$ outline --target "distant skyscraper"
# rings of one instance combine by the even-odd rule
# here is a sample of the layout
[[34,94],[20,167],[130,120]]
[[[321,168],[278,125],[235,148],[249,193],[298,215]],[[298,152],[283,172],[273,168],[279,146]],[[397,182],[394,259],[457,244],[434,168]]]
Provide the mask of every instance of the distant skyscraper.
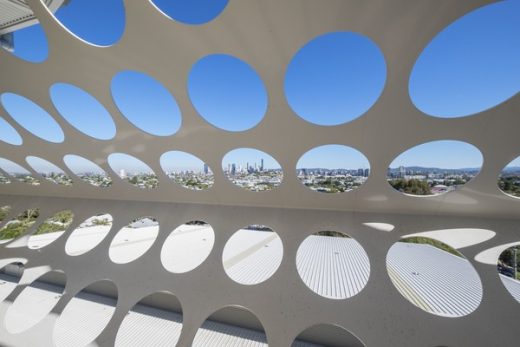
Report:
[[236,164],[234,163],[232,164],[231,165],[231,175],[235,175],[236,173]]
[[364,174],[364,170],[361,168],[359,168],[357,172],[357,176],[363,176]]
[[364,177],[368,177],[370,172],[370,171],[368,168],[364,170]]
[[406,174],[406,169],[402,166],[400,166],[399,169],[399,176],[400,178],[404,178]]
[[260,171],[264,171],[264,160],[262,157],[260,165]]
[[206,176],[209,172],[209,168],[208,164],[204,163],[203,170],[204,174],[206,174]]

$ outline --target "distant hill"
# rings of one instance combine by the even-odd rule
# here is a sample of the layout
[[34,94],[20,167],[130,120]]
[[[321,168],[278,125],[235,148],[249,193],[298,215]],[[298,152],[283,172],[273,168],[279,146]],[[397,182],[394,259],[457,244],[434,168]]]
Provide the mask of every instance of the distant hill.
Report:
[[[440,173],[444,172],[459,173],[474,173],[480,171],[480,168],[444,168],[432,167],[410,166],[406,166],[404,167],[406,171],[412,171],[418,173],[424,172],[435,173],[439,172]],[[392,172],[399,172],[399,168],[397,167],[388,169]]]

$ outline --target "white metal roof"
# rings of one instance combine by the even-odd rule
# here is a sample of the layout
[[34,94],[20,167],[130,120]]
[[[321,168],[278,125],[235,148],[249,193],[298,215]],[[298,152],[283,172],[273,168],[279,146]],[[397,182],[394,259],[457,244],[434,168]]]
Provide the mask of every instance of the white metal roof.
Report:
[[[30,9],[25,0],[0,0],[0,35],[12,32],[33,24],[37,23],[37,20],[34,15],[32,10]],[[53,12],[63,4],[65,0],[43,0],[49,8]]]
[[389,275],[399,292],[417,306],[428,312],[443,316],[453,317],[466,315],[472,312],[479,306],[482,296],[482,286],[478,275],[470,263],[464,258],[456,256],[429,245],[405,243],[396,243],[389,251],[387,257],[387,266]]
[[[444,316],[459,316],[468,314],[478,307],[483,292],[478,275],[467,260],[428,245],[405,243],[396,243],[390,250],[387,257],[388,273],[398,291],[416,305],[429,312]],[[303,280],[314,291],[321,295],[333,298],[351,296],[362,290],[368,279],[370,266],[367,256],[360,244],[353,239],[311,235],[301,246],[295,263]],[[241,229],[236,233],[223,260],[224,269],[242,283],[251,283],[275,272],[283,253],[283,245],[276,233]],[[71,346],[89,342],[102,330],[114,311],[115,301],[98,295],[82,293],[70,302],[59,320],[54,332],[55,343],[59,346]],[[169,311],[137,305],[125,319],[118,334],[117,346],[130,346],[138,340],[153,341],[158,345],[178,339],[182,325],[182,316]],[[215,322],[208,321],[199,329],[193,346],[244,346],[267,346],[264,333]],[[29,286],[30,296],[12,306],[8,312],[7,327],[12,326],[19,329],[46,315],[57,299],[60,291],[56,286],[43,284],[34,288]],[[200,246],[208,243],[204,240],[213,230],[208,226],[183,225],[178,232],[171,234],[162,252],[175,254],[177,259],[195,257],[200,260],[204,256],[193,251],[207,253],[211,250]],[[156,231],[154,227],[135,228],[124,228],[125,241],[116,247],[130,258],[142,243],[148,246]],[[102,231],[98,225],[84,228],[71,236],[71,247],[79,248],[90,244],[84,240]],[[5,298],[18,282],[15,277],[3,274],[0,280],[0,298]],[[500,275],[504,284],[516,299],[520,302],[520,282]],[[33,237],[33,244],[40,242],[47,244],[49,240],[58,238],[63,233],[52,233]],[[176,239],[182,240],[184,247],[176,247]],[[298,346],[312,346],[303,342]],[[180,265],[185,267],[189,262]]]

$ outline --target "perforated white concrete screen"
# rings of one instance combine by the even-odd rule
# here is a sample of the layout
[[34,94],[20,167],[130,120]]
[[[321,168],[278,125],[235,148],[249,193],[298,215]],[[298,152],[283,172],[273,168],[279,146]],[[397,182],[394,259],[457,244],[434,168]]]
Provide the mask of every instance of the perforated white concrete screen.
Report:
[[[518,90],[507,100],[470,115],[452,118],[431,117],[418,109],[410,96],[410,74],[420,55],[438,33],[465,14],[493,2],[488,0],[366,0],[230,0],[216,16],[195,24],[163,14],[157,1],[121,1],[125,13],[121,38],[110,44],[92,43],[74,34],[56,18],[43,0],[27,0],[48,41],[48,57],[39,63],[27,62],[0,48],[0,116],[19,136],[19,140],[0,142],[0,345],[13,346],[329,346],[517,346],[516,324],[520,315],[520,282],[497,272],[498,254],[519,241],[519,198],[503,192],[496,181],[503,168],[520,155]],[[347,122],[324,117],[321,126],[308,119],[286,87],[303,47],[311,49],[314,38],[345,32],[383,60],[375,68],[383,77],[374,76],[375,91]],[[392,161],[417,145],[447,141],[458,142],[474,151],[481,162],[473,177],[453,190],[438,184],[429,196],[415,196],[394,190],[387,180]],[[208,108],[196,85],[215,62],[232,65],[252,82],[256,103],[230,99],[232,112],[248,114],[232,123],[220,123],[215,109]],[[308,153],[331,145],[359,156],[359,175],[336,173],[337,182],[321,188],[312,186],[303,163]],[[128,108],[118,87],[136,80],[144,81],[131,95],[136,103],[168,108],[172,121],[158,124],[153,113],[142,123],[141,108]],[[61,89],[92,105],[92,120],[87,127],[70,113],[70,105],[59,97]],[[431,246],[397,242],[405,235],[439,240],[461,252],[458,256]],[[200,177],[174,165],[173,157],[195,162],[205,174]],[[32,119],[16,114],[8,103],[29,99]],[[235,166],[235,151],[246,151],[254,160]],[[26,230],[13,237],[6,234],[17,222]],[[260,173],[254,185],[244,178],[249,171]],[[142,170],[139,176],[120,163],[131,163]],[[219,92],[218,84],[208,81],[206,88]],[[148,96],[151,84],[162,92]],[[84,171],[75,170],[73,163],[81,163]]]

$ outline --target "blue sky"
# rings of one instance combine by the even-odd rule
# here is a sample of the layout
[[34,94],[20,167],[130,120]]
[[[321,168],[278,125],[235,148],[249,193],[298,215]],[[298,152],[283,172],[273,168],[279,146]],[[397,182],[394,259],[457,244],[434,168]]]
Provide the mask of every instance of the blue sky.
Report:
[[50,97],[59,114],[78,130],[92,137],[103,140],[108,140],[113,138],[116,133],[116,128],[113,119],[103,105],[92,96],[80,88],[70,84],[62,83],[57,83],[50,87]]
[[64,141],[64,133],[52,116],[37,104],[22,96],[12,93],[4,93],[0,96],[0,100],[3,107],[20,125],[33,134],[49,142],[60,143]]
[[[509,0],[488,5],[465,16],[443,30],[422,52],[410,76],[410,98],[424,112],[446,117],[468,115],[493,106],[517,93],[520,89],[520,0]],[[372,40],[358,33],[324,33],[302,46],[291,60],[284,81],[287,101],[298,115],[310,122],[323,125],[332,125],[347,122],[363,114],[377,100],[386,80],[386,67],[383,54]],[[261,78],[248,63],[226,55],[214,54],[194,62],[187,81],[177,81],[187,86],[191,101],[202,117],[219,128],[235,131],[250,129],[260,122],[268,105],[267,95]],[[182,123],[182,115],[173,95],[152,77],[136,72],[127,72],[115,76],[112,83],[112,91],[116,103],[124,115],[140,129],[158,135],[167,135],[177,132]],[[117,42],[123,34],[125,23],[123,2],[118,0],[72,0],[68,6],[58,11],[57,18],[78,36],[94,44],[107,45]],[[109,138],[112,124],[95,100],[70,88],[61,102],[54,96],[53,101],[66,119],[75,127],[94,137]],[[154,0],[155,4],[169,17],[188,24],[200,24],[212,19],[222,11],[226,11],[227,0]],[[10,96],[5,109],[23,126],[37,135],[50,141],[61,142],[63,135],[57,124],[36,107],[17,97]],[[46,40],[40,25],[18,31],[15,35],[16,54],[30,61],[42,61],[47,55]],[[459,157],[444,156],[437,159],[438,147],[421,147],[422,154],[414,157],[418,163],[431,158],[426,164],[444,167],[479,166],[479,156]],[[0,117],[0,139],[8,143],[20,143],[16,134]],[[340,159],[339,154],[332,151],[329,155],[315,156],[317,166],[333,167]],[[105,119],[103,127],[94,128],[89,121],[95,109],[101,120]],[[244,152],[243,156],[233,160],[245,163],[251,153]],[[349,163],[357,160],[345,154],[342,158]],[[73,114],[70,110],[75,104],[81,104]],[[54,110],[46,110],[57,117]]]
[[215,54],[201,58],[193,67],[188,78],[188,90],[190,99],[198,113],[211,124],[219,128],[230,131],[242,131],[250,129],[259,123],[263,118],[267,109],[267,92],[263,82],[258,75],[250,66],[239,59],[229,55]]
[[76,174],[89,173],[94,173],[102,175],[106,175],[105,171],[97,165],[91,161],[78,155],[74,155],[70,154],[65,156],[64,159],[65,164],[69,167],[70,170]]
[[228,0],[188,0],[190,1],[182,0],[151,0],[161,11],[174,20],[187,24],[191,24],[196,25],[205,23],[210,21],[219,15],[225,8],[228,3]]
[[401,166],[413,166],[434,167],[451,169],[456,168],[479,168],[482,166],[483,158],[481,153],[476,147],[464,142],[447,140],[424,143],[414,147],[400,154],[397,158],[393,160],[389,167],[394,168]]
[[123,168],[126,172],[126,174],[132,174],[141,172],[144,173],[153,173],[153,170],[145,163],[139,159],[127,154],[123,153],[113,153],[108,156],[108,162],[110,166],[118,176]]
[[[310,150],[303,154],[296,166],[297,169],[306,168],[322,168],[331,169],[344,168],[348,169],[371,168],[367,159],[361,152],[353,148],[341,145],[324,145]],[[334,160],[329,159],[334,157]]]
[[10,160],[4,158],[0,158],[0,168],[6,172],[10,174],[15,173],[30,174],[30,172],[26,169],[18,164],[13,162]]
[[368,38],[360,34],[348,32],[336,32],[322,35],[309,42],[298,51],[289,64],[285,78],[285,91],[287,100],[290,106],[297,115],[310,122],[320,125],[337,125],[353,120],[367,111],[376,101],[382,92],[386,78],[386,65],[383,55],[377,46]]
[[27,158],[26,156],[26,161],[34,170],[35,171],[41,174],[46,174],[54,172],[55,173],[64,173],[63,170],[58,167],[54,164],[44,159],[34,156],[28,156]]
[[426,113],[448,118],[473,114],[492,107],[514,95],[520,91],[520,0],[510,0],[492,4],[468,14],[461,20],[454,23],[437,35],[421,55],[412,71],[409,84],[411,98],[417,107]]
[[181,125],[181,112],[175,99],[165,87],[159,82],[153,78],[141,72],[125,70],[119,73],[112,79],[111,86],[112,96],[116,105],[125,117],[138,128],[153,135],[162,136],[172,135],[178,131]]
[[183,171],[190,170],[188,171],[203,172],[204,163],[202,160],[191,154],[185,152],[179,151],[170,151],[163,154],[160,159],[160,163],[162,168],[165,172],[178,171]]
[[0,117],[0,140],[12,145],[20,145],[24,142],[23,141],[21,137],[17,131],[13,128],[13,126],[8,123],[4,118]]

